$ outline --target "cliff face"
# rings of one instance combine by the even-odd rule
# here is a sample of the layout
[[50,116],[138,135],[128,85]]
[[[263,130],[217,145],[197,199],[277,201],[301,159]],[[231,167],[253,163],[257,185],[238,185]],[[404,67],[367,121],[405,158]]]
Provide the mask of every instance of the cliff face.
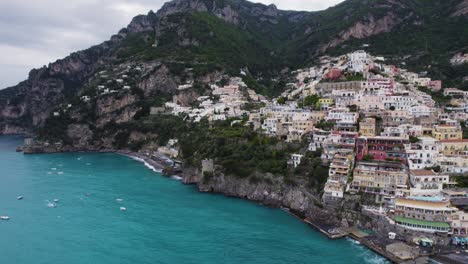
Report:
[[[466,34],[460,34],[456,36],[459,41],[443,42],[454,38],[453,32],[439,29],[465,27],[468,1],[456,0],[441,1],[437,0],[420,1],[416,0],[348,0],[326,10],[317,12],[280,11],[273,5],[256,4],[243,0],[174,0],[165,4],[159,11],[137,16],[127,26],[105,42],[82,51],[76,52],[65,58],[30,72],[28,79],[15,86],[0,91],[0,133],[30,132],[43,126],[57,106],[67,104],[86,89],[91,87],[96,79],[96,74],[104,69],[134,64],[144,64],[144,72],[134,85],[143,91],[143,95],[135,99],[134,104],[138,104],[159,94],[172,95],[176,93],[178,85],[185,84],[185,73],[174,68],[198,68],[190,79],[202,78],[226,72],[238,72],[240,68],[247,68],[258,76],[277,76],[283,68],[298,68],[309,64],[322,53],[345,52],[362,47],[362,43],[371,43],[371,53],[393,56],[422,52],[428,41],[434,44],[429,57],[436,57],[442,60],[451,54],[446,49],[459,51],[466,42]],[[119,120],[131,120],[139,108],[127,109],[117,114]],[[107,106],[118,112],[119,104],[116,99],[115,106]],[[433,65],[428,71],[442,72]],[[103,118],[100,126],[113,119]],[[411,42],[408,34],[415,35]]]
[[290,209],[304,216],[305,219],[319,223],[325,223],[329,226],[334,226],[338,227],[342,226],[341,218],[337,217],[329,218],[337,213],[332,209],[327,209],[322,207],[318,195],[310,192],[306,186],[291,186],[285,183],[281,180],[273,180],[270,182],[252,182],[250,178],[244,179],[233,176],[228,176],[221,174],[216,175],[208,181],[203,179],[199,174],[197,170],[190,169],[185,171],[183,178],[184,183],[197,184],[200,191],[207,192],[221,193],[227,196],[242,198],[261,203],[268,206],[277,207],[282,207]]
[[201,192],[210,192],[223,194],[230,197],[235,197],[249,200],[273,207],[278,207],[290,209],[292,213],[327,232],[331,229],[343,230],[356,225],[376,232],[371,235],[374,246],[385,252],[385,246],[394,241],[388,240],[388,232],[394,232],[398,234],[398,240],[413,244],[413,238],[419,236],[427,236],[439,245],[448,245],[450,242],[450,238],[443,234],[430,234],[407,230],[390,223],[387,218],[363,210],[362,204],[372,204],[376,197],[368,197],[368,201],[360,195],[354,195],[346,194],[343,200],[334,206],[322,205],[319,194],[311,193],[307,186],[291,186],[280,180],[273,180],[270,182],[252,182],[251,179],[243,179],[233,176],[227,176],[220,174],[207,180],[203,179],[199,170],[191,168],[187,168],[184,172],[182,181],[186,184],[196,184]]
[[86,50],[74,53],[68,57],[50,64],[46,67],[31,71],[27,80],[14,87],[11,87],[0,91],[0,128],[11,124],[16,121],[21,130],[27,131],[35,127],[43,125],[45,120],[50,114],[53,108],[64,102],[67,97],[75,95],[92,74],[106,61],[113,47],[116,43],[110,41]]
[[353,38],[358,39],[363,39],[382,33],[386,33],[391,32],[394,27],[408,18],[401,18],[396,15],[390,11],[383,18],[377,19],[372,15],[363,20],[358,22],[351,27],[343,31],[338,34],[339,36],[331,41],[321,48],[322,52],[325,52],[327,49],[335,47]]
[[0,134],[13,133],[22,133],[30,131],[34,128],[42,126],[54,108],[80,92],[84,84],[100,69],[114,60],[114,54],[119,45],[129,34],[154,30],[155,13],[151,12],[147,15],[141,15],[134,18],[127,28],[123,29],[116,35],[112,36],[110,40],[85,50],[76,52],[63,59],[58,60],[42,68],[32,70],[29,74],[28,79],[15,86],[0,91]]
[[467,16],[468,14],[468,0],[465,0],[459,4],[456,8],[455,12],[451,15],[456,16]]

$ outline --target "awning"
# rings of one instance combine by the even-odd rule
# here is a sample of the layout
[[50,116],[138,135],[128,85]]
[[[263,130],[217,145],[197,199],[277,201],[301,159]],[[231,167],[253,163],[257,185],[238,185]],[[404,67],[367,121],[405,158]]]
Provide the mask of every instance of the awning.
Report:
[[396,216],[395,219],[396,222],[405,224],[416,225],[431,227],[437,228],[448,229],[450,228],[450,225],[448,223],[444,222],[436,222],[420,220],[407,218]]

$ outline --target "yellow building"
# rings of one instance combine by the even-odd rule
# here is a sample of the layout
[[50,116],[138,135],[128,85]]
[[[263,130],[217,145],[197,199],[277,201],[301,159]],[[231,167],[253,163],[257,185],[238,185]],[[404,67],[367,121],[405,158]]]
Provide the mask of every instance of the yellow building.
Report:
[[435,125],[433,129],[433,135],[436,139],[440,141],[443,140],[449,140],[462,139],[462,131],[461,127],[454,126],[450,125]]
[[333,105],[334,105],[334,99],[330,98],[321,98],[318,100],[318,104],[321,108],[323,107],[327,108]]
[[399,198],[395,199],[395,220],[398,225],[408,229],[426,232],[448,232],[450,228],[449,222],[451,221],[452,215],[458,211],[458,209],[451,206],[449,201],[445,198],[439,197],[411,196],[407,198]]
[[376,135],[376,120],[373,118],[366,118],[359,123],[359,133],[361,136],[370,137],[375,137]]
[[456,139],[452,140],[441,140],[441,149],[443,154],[447,156],[458,155],[465,154],[463,153],[468,153],[468,139]]
[[395,195],[398,189],[402,188],[407,189],[408,173],[406,166],[400,163],[380,162],[359,162],[354,169],[353,180],[351,186],[354,190],[360,190],[365,192],[376,193],[384,195]]

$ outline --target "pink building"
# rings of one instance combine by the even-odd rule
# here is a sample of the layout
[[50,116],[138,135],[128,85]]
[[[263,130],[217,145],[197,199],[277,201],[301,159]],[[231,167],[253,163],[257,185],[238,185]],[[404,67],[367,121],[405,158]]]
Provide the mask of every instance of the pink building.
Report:
[[396,137],[386,137],[379,136],[375,137],[359,137],[356,144],[356,157],[358,161],[363,160],[366,156],[370,156],[376,161],[399,161],[405,164],[407,163],[407,158],[405,150],[405,144],[409,144],[409,140],[404,138]]
[[335,68],[331,68],[326,75],[326,78],[332,80],[338,79],[342,75],[342,71],[339,69]]

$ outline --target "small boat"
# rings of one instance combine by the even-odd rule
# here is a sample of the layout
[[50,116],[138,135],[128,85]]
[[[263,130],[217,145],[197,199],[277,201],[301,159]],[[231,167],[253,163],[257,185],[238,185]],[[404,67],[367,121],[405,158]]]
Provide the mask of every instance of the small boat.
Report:
[[53,199],[54,204],[55,203],[58,203],[59,201],[59,199]]
[[18,195],[17,200],[21,200],[25,197],[22,196],[19,196]]
[[46,206],[51,208],[55,208],[57,205],[56,204],[51,202],[48,200],[45,201],[47,202]]
[[89,196],[87,197],[91,196],[91,193],[86,193],[85,196]]
[[11,218],[8,216],[0,216],[0,219],[3,220],[8,220]]
[[127,210],[126,207],[120,207],[121,212],[122,211],[126,211]]
[[124,200],[120,198],[117,198],[116,201],[118,202],[122,202]]

